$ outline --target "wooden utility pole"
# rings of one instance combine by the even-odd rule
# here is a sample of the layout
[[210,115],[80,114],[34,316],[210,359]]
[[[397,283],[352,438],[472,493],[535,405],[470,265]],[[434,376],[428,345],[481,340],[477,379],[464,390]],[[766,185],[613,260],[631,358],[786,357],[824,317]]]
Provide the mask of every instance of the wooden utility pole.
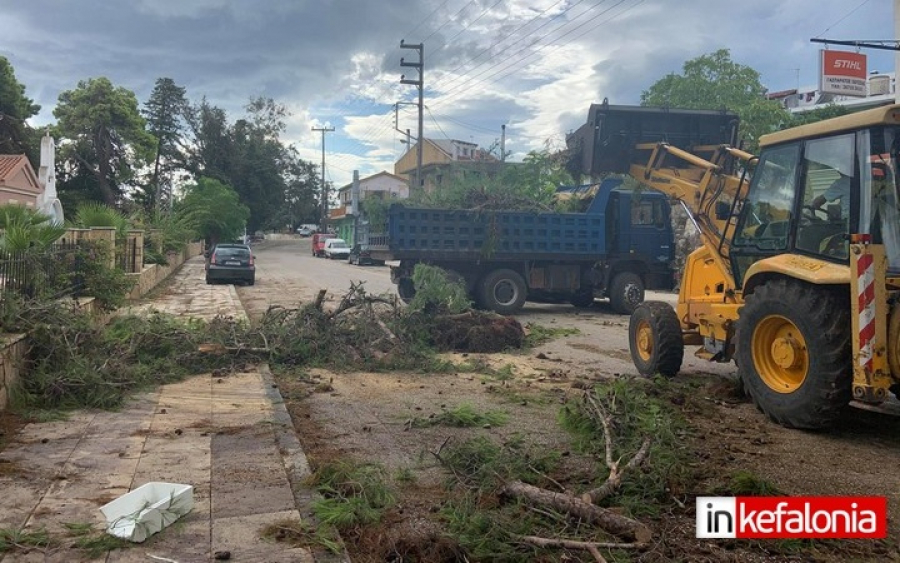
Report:
[[326,232],[329,215],[328,202],[328,194],[327,183],[325,177],[325,134],[328,132],[332,132],[336,129],[332,127],[313,127],[311,131],[321,132],[322,138],[321,147],[322,145],[322,160],[321,167],[322,171],[321,178],[321,192],[322,218],[320,228],[322,232]]

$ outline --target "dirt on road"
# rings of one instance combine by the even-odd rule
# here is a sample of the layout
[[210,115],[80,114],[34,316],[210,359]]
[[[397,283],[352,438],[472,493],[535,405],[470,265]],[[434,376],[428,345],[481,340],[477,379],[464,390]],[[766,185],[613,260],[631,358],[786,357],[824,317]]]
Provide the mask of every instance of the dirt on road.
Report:
[[[564,305],[530,305],[517,317],[519,322],[571,332],[531,350],[499,354],[450,354],[446,359],[457,367],[442,371],[368,373],[315,370],[281,375],[279,385],[312,466],[347,459],[383,465],[399,498],[378,527],[368,527],[346,538],[354,561],[466,561],[455,542],[448,541],[446,508],[456,491],[439,455],[445,446],[482,435],[500,443],[524,442],[533,450],[558,452],[563,462],[551,477],[567,491],[606,476],[597,474],[597,460],[579,451],[576,437],[559,425],[560,410],[597,382],[637,376],[627,348],[627,317],[616,316],[602,302],[583,312]],[[682,372],[673,382],[672,402],[684,414],[690,430],[684,436],[684,446],[694,459],[692,468],[698,476],[691,490],[673,491],[664,511],[646,518],[654,532],[654,544],[640,552],[612,551],[609,560],[660,561],[900,561],[900,420],[861,411],[849,411],[839,429],[823,433],[788,430],[769,421],[737,391],[735,366],[710,364],[687,355]],[[700,541],[694,538],[694,497],[719,493],[741,475],[784,495],[876,495],[889,497],[889,533],[887,541],[773,542]],[[256,287],[239,288],[238,293],[251,319],[258,318],[271,303],[290,306],[309,299],[318,288],[267,283],[265,270],[260,270]],[[463,405],[479,412],[503,412],[507,418],[504,424],[457,428],[422,423]],[[592,561],[585,551],[556,551],[520,560]]]

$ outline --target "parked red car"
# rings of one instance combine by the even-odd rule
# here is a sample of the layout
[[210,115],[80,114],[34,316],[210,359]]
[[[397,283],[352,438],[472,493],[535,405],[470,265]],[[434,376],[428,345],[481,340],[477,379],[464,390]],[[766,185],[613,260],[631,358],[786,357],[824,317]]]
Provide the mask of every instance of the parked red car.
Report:
[[335,233],[317,233],[312,236],[312,255],[316,257],[320,257],[324,256],[324,251],[325,241],[330,239],[339,238]]

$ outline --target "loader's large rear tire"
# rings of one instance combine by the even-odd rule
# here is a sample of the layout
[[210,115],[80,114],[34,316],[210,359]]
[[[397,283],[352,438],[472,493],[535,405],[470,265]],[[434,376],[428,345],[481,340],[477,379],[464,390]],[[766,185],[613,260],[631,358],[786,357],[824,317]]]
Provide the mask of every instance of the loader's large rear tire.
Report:
[[642,279],[637,274],[630,272],[621,272],[614,277],[610,285],[609,294],[610,303],[615,313],[631,315],[639,305],[644,301],[645,289]]
[[773,420],[787,427],[810,429],[824,428],[834,424],[851,399],[852,376],[849,292],[840,293],[832,288],[809,285],[793,280],[779,279],[764,283],[748,296],[737,324],[736,353],[739,373],[745,390],[763,412]]
[[499,269],[490,272],[480,281],[477,290],[477,301],[483,307],[502,315],[511,315],[517,313],[523,306],[526,300],[527,287],[521,275],[511,269]]
[[676,313],[672,307],[666,303],[651,301],[640,304],[631,315],[629,326],[629,342],[632,359],[640,374],[644,376],[652,376],[658,373],[667,376],[673,376],[677,374],[682,364],[684,353],[684,346],[681,328]]

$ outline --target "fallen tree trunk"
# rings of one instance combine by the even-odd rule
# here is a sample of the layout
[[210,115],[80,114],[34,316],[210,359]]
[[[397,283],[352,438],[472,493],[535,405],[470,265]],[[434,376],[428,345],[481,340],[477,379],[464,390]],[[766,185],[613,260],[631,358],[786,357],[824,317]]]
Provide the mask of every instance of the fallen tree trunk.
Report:
[[585,521],[599,526],[604,530],[615,536],[633,540],[638,543],[643,544],[649,542],[652,536],[650,528],[642,523],[604,508],[583,501],[567,494],[550,491],[518,481],[513,481],[504,488],[503,492],[508,495],[538,505],[547,506]]

